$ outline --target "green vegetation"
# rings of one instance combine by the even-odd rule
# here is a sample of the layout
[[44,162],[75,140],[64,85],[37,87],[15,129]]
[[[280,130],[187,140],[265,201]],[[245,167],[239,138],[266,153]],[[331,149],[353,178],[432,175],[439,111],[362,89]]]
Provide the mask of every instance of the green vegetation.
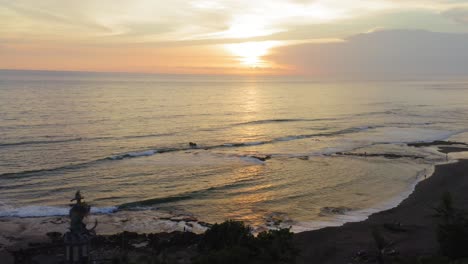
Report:
[[246,264],[253,263],[257,264],[266,263],[294,263],[297,252],[292,244],[293,235],[289,229],[283,229],[266,231],[259,233],[257,237],[253,236],[250,227],[241,222],[229,220],[223,223],[214,225],[203,235],[201,243],[199,245],[200,255],[194,259],[194,263],[201,264],[228,264],[241,263]]

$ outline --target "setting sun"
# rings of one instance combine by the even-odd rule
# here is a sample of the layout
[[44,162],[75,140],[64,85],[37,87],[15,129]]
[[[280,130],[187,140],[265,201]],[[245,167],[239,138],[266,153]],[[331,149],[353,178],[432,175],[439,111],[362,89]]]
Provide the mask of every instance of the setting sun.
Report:
[[250,67],[264,67],[268,66],[268,62],[262,60],[262,56],[267,55],[270,49],[280,45],[280,41],[265,41],[261,42],[249,42],[234,44],[227,44],[225,47],[244,65]]

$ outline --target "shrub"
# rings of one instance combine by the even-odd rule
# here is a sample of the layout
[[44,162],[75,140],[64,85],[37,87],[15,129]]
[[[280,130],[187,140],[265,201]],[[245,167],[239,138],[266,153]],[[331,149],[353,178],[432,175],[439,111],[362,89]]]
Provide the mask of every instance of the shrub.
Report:
[[246,226],[243,222],[237,221],[229,220],[219,224],[214,224],[210,229],[206,231],[200,244],[200,248],[203,250],[207,249],[210,250],[219,250],[236,246],[243,246],[247,247],[251,245],[253,241],[254,237],[251,233],[252,229],[248,226]]
[[259,233],[257,237],[253,237],[251,227],[247,226],[242,222],[229,220],[223,223],[214,225],[205,233],[199,246],[200,254],[194,259],[194,263],[199,264],[229,264],[240,263],[244,264],[281,263],[293,263],[297,252],[292,243],[293,234],[288,229],[272,230]]
[[437,236],[441,251],[442,254],[452,259],[457,259],[465,257],[468,257],[468,220],[465,213],[458,209],[454,208],[452,199],[450,193],[445,193],[438,208],[436,208],[437,216],[441,218],[437,228]]
[[265,263],[289,263],[293,262],[298,252],[293,245],[293,233],[290,232],[290,229],[281,229],[277,230],[271,230],[262,232],[258,234],[257,238],[257,242],[260,253],[260,259]]

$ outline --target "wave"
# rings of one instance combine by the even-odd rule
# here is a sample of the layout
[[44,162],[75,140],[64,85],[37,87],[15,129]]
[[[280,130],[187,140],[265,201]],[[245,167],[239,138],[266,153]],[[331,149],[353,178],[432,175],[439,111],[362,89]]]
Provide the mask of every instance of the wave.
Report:
[[[317,138],[318,141],[320,137],[330,137],[361,132],[384,127],[386,126],[357,126],[335,131],[316,133],[311,134],[293,135],[274,138],[270,140],[233,143],[226,143],[218,145],[204,146],[200,144],[196,147],[192,147],[187,144],[186,147],[170,148],[151,148],[142,150],[132,151],[101,158],[87,162],[59,167],[25,171],[0,174],[0,177],[16,177],[47,172],[54,172],[64,170],[76,169],[94,165],[94,164],[107,161],[116,161],[126,159],[145,157],[164,153],[185,151],[201,149],[206,150],[229,148],[249,147],[298,140],[312,138]],[[449,132],[445,131],[435,135],[429,135],[426,141],[441,140],[461,132]],[[383,142],[377,140],[378,143],[408,143],[414,141],[414,138],[421,138],[421,131],[418,131],[418,134],[407,138],[409,140],[403,140],[397,139]],[[332,148],[321,154],[332,154],[344,150],[337,148]],[[244,157],[248,159],[249,155]]]
[[0,147],[10,147],[28,145],[56,144],[60,143],[79,142],[91,141],[104,140],[121,140],[128,139],[147,138],[156,137],[171,136],[177,133],[162,133],[158,134],[133,135],[117,137],[110,136],[106,137],[81,137],[65,139],[49,140],[30,140],[14,142],[0,142]]
[[242,180],[226,184],[192,191],[169,196],[154,198],[122,204],[117,207],[120,210],[144,209],[158,205],[193,199],[200,198],[207,195],[211,192],[236,188],[244,186],[249,184],[252,180]]
[[280,137],[269,140],[262,141],[258,141],[235,143],[226,143],[219,145],[204,146],[190,147],[175,148],[155,149],[151,149],[120,154],[109,157],[106,159],[115,160],[119,160],[127,158],[134,158],[148,156],[170,152],[193,150],[194,149],[202,149],[207,150],[224,148],[237,147],[241,147],[256,146],[286,141],[290,141],[304,139],[316,137],[333,136],[352,133],[378,128],[380,126],[363,126],[359,127],[354,127],[332,132],[322,133],[307,134],[299,135],[295,135]]
[[120,160],[126,158],[130,158],[147,156],[151,156],[159,152],[156,150],[146,150],[148,151],[134,152],[126,153],[109,157],[106,159],[116,160]]
[[271,140],[263,141],[246,142],[238,143],[227,143],[218,145],[190,147],[191,146],[176,148],[158,148],[135,151],[128,152],[98,159],[87,162],[63,166],[59,167],[24,171],[0,174],[0,177],[20,177],[26,175],[48,172],[54,172],[64,170],[76,169],[91,165],[108,160],[112,161],[133,158],[146,157],[158,154],[199,149],[209,150],[214,149],[242,147],[254,146],[277,143],[277,142],[297,140],[316,137],[333,136],[338,135],[358,132],[376,128],[378,126],[363,126],[359,127],[354,127],[332,132],[311,134],[297,135],[288,136],[275,138]]
[[[208,194],[211,192],[235,188],[241,187],[250,184],[250,180],[241,180],[232,183],[228,183],[224,185],[214,186],[207,188],[165,197],[161,197],[138,201],[126,203],[117,206],[101,207],[91,207],[91,213],[96,214],[110,214],[122,210],[131,210],[146,209],[154,206],[186,200],[199,198]],[[59,216],[63,216],[68,215],[70,207],[46,206],[38,206],[34,205],[14,208],[0,202],[0,217],[36,217]]]
[[320,209],[320,214],[318,214],[322,216],[333,215],[343,215],[350,211],[352,211],[352,209],[347,207],[341,206],[337,206],[339,207],[324,207]]
[[[59,216],[64,216],[69,214],[70,207],[41,206],[36,206],[30,205],[32,206],[27,206],[15,208],[8,208],[0,209],[0,217],[20,217],[24,218],[29,217],[36,217]],[[109,214],[117,211],[117,207],[91,207],[91,213],[98,214]]]
[[257,120],[239,123],[233,124],[232,126],[252,125],[264,124],[275,123],[296,122],[305,122],[324,121],[329,121],[338,120],[335,118],[328,118],[308,119],[304,119],[301,118],[297,119],[273,119]]
[[45,144],[64,143],[71,142],[82,141],[82,138],[72,138],[72,139],[52,140],[44,140],[28,141],[10,142],[0,143],[0,146],[3,147],[17,146],[26,145]]
[[145,200],[127,203],[123,204],[119,206],[118,207],[119,210],[131,209],[140,208],[144,208],[162,204],[180,201],[184,200],[193,199],[195,194],[199,192],[193,192],[193,193],[182,195],[177,195],[165,197],[149,199]]
[[381,115],[397,115],[404,110],[400,108],[396,108],[394,109],[393,109],[382,111],[367,112],[355,114],[354,116],[364,116]]
[[102,161],[106,159],[96,159],[98,160],[93,160],[86,162],[73,164],[62,166],[50,168],[39,169],[33,170],[29,170],[17,172],[11,172],[0,174],[0,178],[15,178],[27,175],[31,175],[38,174],[46,172],[56,172],[66,170],[70,170],[82,168],[86,166],[90,166],[97,163]]

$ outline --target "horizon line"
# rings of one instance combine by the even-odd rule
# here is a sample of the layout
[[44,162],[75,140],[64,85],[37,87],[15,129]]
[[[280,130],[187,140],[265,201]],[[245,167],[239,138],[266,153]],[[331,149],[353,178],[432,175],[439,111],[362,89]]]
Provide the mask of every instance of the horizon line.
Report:
[[347,77],[343,78],[336,77],[334,78],[295,74],[295,75],[254,74],[227,74],[213,73],[209,74],[205,73],[169,73],[147,72],[116,71],[104,71],[82,70],[66,70],[44,69],[16,69],[0,68],[0,71],[7,72],[7,71],[14,72],[32,72],[55,73],[73,73],[96,74],[122,74],[129,75],[133,74],[135,75],[158,76],[171,76],[214,77],[242,77],[244,78],[249,77],[253,78],[257,77],[262,78],[268,77],[279,78],[302,78],[296,81],[320,82],[396,82],[413,82],[436,81],[468,81],[467,76],[424,76],[409,78],[390,78],[392,77],[384,78],[351,78]]

